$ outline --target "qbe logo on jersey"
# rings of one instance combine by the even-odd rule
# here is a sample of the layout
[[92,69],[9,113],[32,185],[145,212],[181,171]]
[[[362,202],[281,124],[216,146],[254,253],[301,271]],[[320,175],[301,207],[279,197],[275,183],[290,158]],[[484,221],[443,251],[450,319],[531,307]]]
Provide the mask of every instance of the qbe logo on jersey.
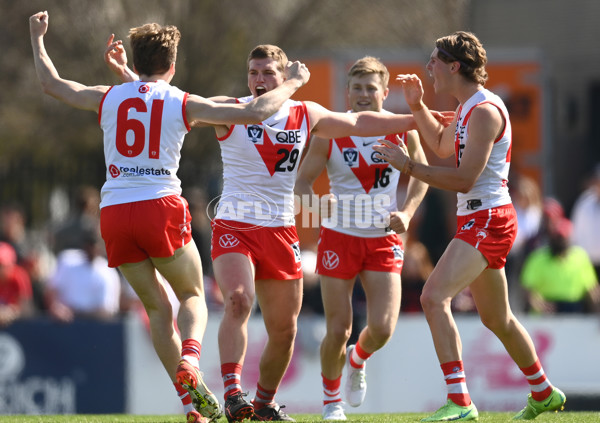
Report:
[[325,250],[322,259],[322,264],[325,268],[329,270],[334,269],[339,266],[339,262],[340,260],[338,254],[331,250]]

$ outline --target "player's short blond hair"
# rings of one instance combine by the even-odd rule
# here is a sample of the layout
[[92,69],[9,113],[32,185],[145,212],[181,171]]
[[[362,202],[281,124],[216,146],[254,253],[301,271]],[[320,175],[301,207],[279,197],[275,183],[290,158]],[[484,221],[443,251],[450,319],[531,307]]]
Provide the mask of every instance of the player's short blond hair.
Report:
[[277,63],[277,67],[280,72],[284,74],[288,60],[287,56],[283,50],[277,46],[268,44],[263,44],[255,47],[249,54],[247,60],[247,68],[249,71],[249,64],[252,59],[261,59],[270,58],[274,59]]
[[485,69],[487,62],[487,58],[486,51],[483,47],[481,42],[473,33],[464,31],[458,31],[450,35],[440,38],[436,42],[436,47],[438,50],[438,58],[444,62],[449,63],[455,61],[459,62],[460,66],[459,73],[469,80],[479,84],[484,85],[488,78],[488,75]]
[[386,66],[377,58],[370,56],[365,56],[354,63],[347,73],[347,84],[349,84],[351,79],[355,76],[362,76],[370,74],[375,74],[379,75],[384,90],[387,89],[389,81],[389,72]]
[[177,27],[172,25],[162,26],[156,23],[150,23],[142,26],[130,29],[129,34],[130,43],[133,53],[133,63],[137,71],[141,75],[150,75],[161,74],[169,70],[170,66],[176,61],[177,51],[178,44],[181,38],[181,34]]

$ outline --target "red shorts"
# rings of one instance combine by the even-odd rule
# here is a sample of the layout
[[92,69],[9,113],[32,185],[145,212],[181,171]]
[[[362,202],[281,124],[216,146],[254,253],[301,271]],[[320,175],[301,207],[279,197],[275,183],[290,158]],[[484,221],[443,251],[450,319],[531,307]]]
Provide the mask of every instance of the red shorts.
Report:
[[295,227],[265,227],[234,221],[215,219],[212,224],[211,254],[213,261],[221,255],[229,253],[240,253],[246,255],[254,264],[256,273],[254,277],[258,280],[265,279],[288,280],[303,278],[299,241]]
[[164,258],[172,256],[176,250],[187,244],[191,239],[191,219],[187,201],[182,196],[172,195],[161,198],[102,207],[100,217],[101,233],[106,245],[108,262],[110,267],[117,267],[125,263],[136,263],[144,260],[149,257]]
[[480,211],[467,215],[461,216],[457,216],[457,232],[454,238],[463,240],[481,252],[488,262],[488,268],[496,269],[500,269],[504,267],[506,262],[506,258],[514,242],[517,232],[517,221],[516,212],[512,204],[508,204],[500,207]]
[[317,255],[317,274],[343,279],[351,279],[356,277],[360,271],[366,270],[400,274],[403,266],[404,253],[402,241],[399,235],[395,234],[381,237],[371,238],[358,237],[345,234],[327,228],[321,227]]

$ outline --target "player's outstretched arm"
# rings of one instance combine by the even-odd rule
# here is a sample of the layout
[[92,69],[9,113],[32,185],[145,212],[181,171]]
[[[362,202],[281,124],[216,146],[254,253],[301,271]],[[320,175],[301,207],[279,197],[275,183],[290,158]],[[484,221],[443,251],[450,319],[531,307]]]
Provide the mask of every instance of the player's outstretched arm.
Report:
[[49,14],[45,11],[32,15],[29,20],[31,40],[36,71],[39,80],[45,93],[74,107],[87,110],[98,111],[100,103],[104,94],[109,87],[105,86],[89,87],[77,82],[63,79],[59,75],[46,51],[44,44],[44,36],[47,31],[49,20]]
[[278,87],[258,97],[247,103],[219,103],[194,95],[188,96],[186,111],[189,122],[199,121],[210,124],[226,125],[231,124],[259,124],[280,109],[285,101],[289,99],[295,92],[309,80],[310,74],[306,66],[299,62],[288,63],[286,70],[287,79]]
[[[364,137],[385,135],[404,132],[417,129],[417,123],[412,114],[403,114],[383,113],[371,111],[366,111],[355,113],[345,113],[333,112],[314,102],[305,102],[307,106],[310,120],[314,124],[311,129],[313,134],[323,138],[337,138],[349,136],[360,136]],[[454,117],[454,112],[443,112],[431,111],[433,118],[443,126],[447,126],[451,122]]]

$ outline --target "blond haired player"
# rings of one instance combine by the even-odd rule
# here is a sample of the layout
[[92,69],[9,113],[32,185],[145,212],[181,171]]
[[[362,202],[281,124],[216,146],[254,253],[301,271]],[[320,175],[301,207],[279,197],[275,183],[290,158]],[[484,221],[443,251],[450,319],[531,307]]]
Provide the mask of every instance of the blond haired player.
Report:
[[[350,136],[327,139],[314,137],[299,172],[295,189],[297,195],[313,197],[312,185],[326,166],[330,183],[330,192],[336,200],[333,215],[322,222],[318,245],[317,272],[320,276],[327,331],[321,343],[321,365],[324,395],[323,420],[346,420],[340,391],[343,366],[346,361],[345,401],[352,407],[361,405],[366,395],[366,361],[371,355],[384,346],[393,334],[400,309],[401,291],[401,273],[403,262],[403,245],[399,234],[407,230],[410,221],[426,192],[428,185],[411,177],[404,203],[400,208],[396,201],[400,172],[376,156],[372,148],[379,138]],[[384,113],[383,104],[389,93],[389,71],[377,58],[367,56],[354,63],[347,74],[347,94],[352,113],[368,110]],[[346,344],[352,331],[352,292],[358,275],[367,297],[367,324],[360,333],[357,343],[346,348]],[[391,142],[401,142],[407,145],[412,159],[422,162],[426,161],[416,130],[384,136]]]
[[402,147],[386,141],[373,148],[388,162],[402,171],[433,186],[457,192],[457,232],[425,284],[421,299],[448,391],[447,403],[423,421],[478,420],[478,412],[468,393],[463,363],[460,338],[450,307],[452,298],[469,286],[482,321],[501,341],[530,384],[531,391],[526,407],[513,418],[528,421],[543,412],[563,409],[565,395],[551,384],[545,374],[530,336],[513,314],[508,301],[507,282],[504,266],[517,232],[517,218],[507,188],[512,146],[511,125],[506,107],[500,97],[485,89],[487,54],[480,41],[473,33],[460,31],[437,40],[427,66],[434,83],[436,93],[451,94],[459,103],[454,124],[445,129],[435,121],[422,101],[423,93],[421,82],[416,75],[398,75],[397,79],[402,83],[406,99],[419,125],[420,134],[439,157],[455,156],[456,168],[430,166],[413,161]]
[[[39,12],[30,17],[30,30],[36,71],[44,92],[74,107],[98,113],[100,126],[103,130],[107,179],[102,189],[101,212],[101,230],[106,246],[109,266],[118,267],[141,299],[148,314],[154,347],[182,400],[188,423],[218,419],[221,413],[218,401],[202,381],[198,368],[202,341],[207,321],[200,256],[191,236],[190,217],[187,201],[181,196],[180,180],[176,177],[184,136],[190,129],[190,122],[201,121],[213,124],[249,124],[258,123],[278,110],[289,96],[308,80],[309,74],[305,66],[297,63],[290,67],[287,81],[262,98],[242,104],[223,105],[182,91],[169,84],[175,73],[175,63],[180,34],[176,27],[149,24],[129,30],[135,68],[140,80],[115,86],[87,86],[60,77],[45,49],[44,39],[49,23],[48,12]],[[171,306],[157,271],[168,281],[181,304],[177,318],[181,339],[174,327]]]

